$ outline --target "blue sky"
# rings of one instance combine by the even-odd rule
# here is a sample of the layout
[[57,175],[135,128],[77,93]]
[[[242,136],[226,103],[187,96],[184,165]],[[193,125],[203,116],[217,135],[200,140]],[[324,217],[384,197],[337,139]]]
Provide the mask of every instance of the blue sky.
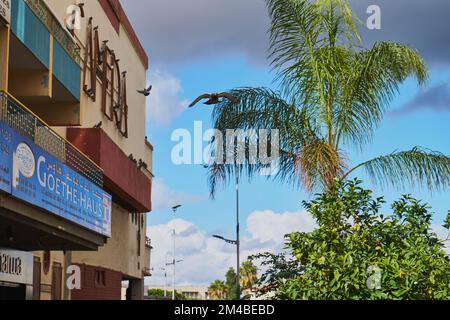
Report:
[[[155,147],[154,160],[154,172],[158,181],[177,194],[164,203],[166,207],[155,209],[149,216],[150,236],[153,236],[151,230],[156,225],[165,225],[170,230],[173,216],[167,204],[183,204],[177,214],[178,218],[192,223],[205,238],[217,233],[229,238],[235,238],[235,194],[233,185],[220,189],[215,201],[208,199],[208,189],[205,169],[198,165],[185,165],[177,166],[171,163],[171,150],[177,143],[170,140],[173,130],[180,128],[188,129],[193,134],[194,121],[203,121],[205,131],[209,127],[211,111],[208,107],[199,104],[198,108],[186,110],[168,126],[159,126],[150,122],[148,134]],[[372,144],[368,145],[363,151],[350,150],[350,161],[355,164],[397,150],[405,150],[418,146],[450,154],[449,134],[450,112],[437,112],[426,108],[403,114],[389,113],[376,133]],[[241,57],[227,57],[201,63],[194,63],[174,71],[172,75],[179,79],[183,89],[179,97],[194,99],[198,93],[224,90],[238,86],[270,86],[272,77],[268,69],[250,65]],[[240,185],[241,205],[241,220],[243,233],[252,239],[252,235],[248,234],[246,221],[252,213],[268,210],[281,214],[301,211],[301,201],[310,199],[311,195],[292,187],[258,178],[250,183],[245,179]],[[367,187],[373,189],[376,196],[383,195],[389,204],[404,194],[410,194],[430,204],[435,212],[435,224],[441,224],[447,211],[450,210],[449,191],[431,194],[426,190],[415,189],[397,190],[391,188],[381,189],[372,185],[361,171],[354,175],[364,179]],[[398,97],[392,104],[392,110],[398,109],[412,100],[419,91],[414,81],[410,80],[404,84]],[[434,70],[431,73],[430,86],[447,80],[449,76],[448,71]],[[196,278],[181,274],[178,283],[196,283]],[[234,252],[231,248],[223,248],[228,251],[229,261],[224,263],[233,266]],[[180,251],[181,256],[185,259],[191,255],[190,251]],[[153,284],[161,284],[161,280],[156,276],[149,281]],[[225,266],[213,275],[217,277],[224,273]],[[161,199],[153,197],[153,202],[158,203]],[[279,249],[283,239],[279,237]],[[200,284],[207,282],[199,279]],[[265,228],[271,228],[269,223]],[[166,236],[171,231],[166,230]],[[390,209],[385,205],[384,210]]]
[[[151,67],[148,74],[149,82],[153,85],[152,95],[148,102],[147,134],[155,148],[152,168],[156,177],[153,194],[154,210],[149,216],[149,237],[157,238],[151,264],[155,268],[152,284],[161,284],[162,276],[159,270],[170,250],[170,228],[174,217],[169,206],[181,204],[184,206],[176,213],[180,230],[180,256],[191,263],[189,268],[181,267],[178,283],[205,283],[221,276],[234,262],[234,249],[210,239],[210,235],[219,233],[229,238],[235,238],[235,201],[234,185],[220,189],[215,200],[210,200],[205,169],[198,165],[174,165],[171,160],[171,150],[177,144],[171,140],[172,131],[180,128],[193,132],[194,121],[203,121],[204,131],[210,127],[211,108],[199,104],[197,108],[186,109],[187,105],[202,92],[217,92],[243,86],[272,86],[273,74],[264,58],[267,41],[265,29],[268,19],[261,1],[190,1],[190,5],[178,0],[152,1],[152,6],[137,11],[130,0],[122,0],[149,54]],[[403,29],[396,25],[409,11],[423,7],[420,1],[405,2],[404,0],[389,2],[393,7],[387,7],[386,1],[378,1],[385,6],[387,20],[382,31],[362,32],[369,39],[368,45],[375,40],[395,40],[413,44],[421,53],[422,51],[431,69],[431,76],[427,89],[419,88],[411,78],[402,85],[399,94],[391,105],[391,110],[376,133],[373,142],[362,151],[347,149],[352,165],[399,150],[406,150],[418,146],[449,154],[450,94],[445,91],[445,85],[450,83],[450,54],[446,62],[441,53],[448,51],[448,44],[430,43],[430,32],[436,36],[445,31],[445,25],[433,23],[426,27],[419,22],[409,21]],[[245,180],[241,183],[241,222],[249,253],[259,249],[280,249],[283,243],[282,233],[303,228],[309,230],[311,222],[303,216],[301,202],[312,197],[301,190],[259,178],[250,183]],[[407,192],[433,206],[435,223],[441,224],[450,206],[450,191],[431,194],[428,191],[410,188],[406,190],[382,189],[373,185],[360,170],[354,175],[365,180],[365,185],[374,190],[376,196],[383,195],[389,204]],[[217,9],[241,11],[231,26],[221,17],[212,22],[207,12],[217,12]],[[182,14],[183,10],[205,9],[202,13],[189,12],[192,16]],[[431,9],[423,9],[423,17],[438,14]],[[436,1],[436,11],[442,11],[439,6],[447,6],[447,1]],[[430,88],[444,86],[437,97]],[[166,8],[176,4],[179,10],[172,11]],[[409,5],[405,10],[391,3]],[[264,235],[275,232],[273,239]],[[150,18],[143,18],[144,10]],[[224,254],[217,256],[215,250]]]
[[[185,204],[179,214],[184,218],[194,220],[199,227],[209,230],[223,229],[225,233],[232,234],[234,226],[233,220],[234,186],[220,190],[216,201],[209,200],[205,170],[201,166],[189,165],[176,166],[171,163],[171,150],[177,143],[170,140],[173,130],[184,127],[193,133],[194,121],[203,121],[205,128],[209,128],[211,109],[201,104],[198,108],[187,110],[168,126],[158,127],[150,122],[148,133],[155,147],[154,160],[154,174],[159,178],[163,179],[165,184],[176,190],[204,197],[204,200],[195,203]],[[353,150],[350,154],[351,162],[355,164],[397,150],[405,150],[418,146],[439,151],[446,154],[450,154],[449,134],[450,112],[437,112],[426,108],[400,115],[389,113],[376,133],[373,143],[368,145],[363,151]],[[199,93],[226,90],[238,86],[272,86],[272,75],[268,69],[249,65],[241,56],[221,58],[215,61],[208,61],[185,66],[172,74],[180,80],[183,87],[182,96],[194,99]],[[254,210],[272,209],[278,212],[298,210],[301,201],[310,198],[307,193],[279,183],[268,182],[262,178],[250,183],[243,181],[241,190],[243,219]],[[403,194],[408,193],[431,204],[436,212],[436,222],[443,219],[445,213],[450,210],[449,193],[445,192],[431,194],[426,190],[410,188],[403,191],[390,188],[382,190],[370,184],[361,171],[354,175],[365,180],[367,186],[372,188],[378,194],[383,194],[390,203]],[[420,90],[413,80],[409,80],[402,87],[399,95],[392,104],[392,111],[411,101]],[[449,72],[432,70],[429,86],[448,80]],[[162,212],[155,212],[150,215],[150,224],[166,223],[172,217]]]

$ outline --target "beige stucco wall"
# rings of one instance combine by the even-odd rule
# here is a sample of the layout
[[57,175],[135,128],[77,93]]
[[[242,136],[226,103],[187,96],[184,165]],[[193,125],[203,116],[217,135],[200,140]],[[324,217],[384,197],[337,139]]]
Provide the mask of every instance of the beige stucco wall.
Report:
[[[97,100],[94,104],[82,90],[81,99],[81,113],[82,117],[81,122],[82,127],[90,128],[102,121],[103,121],[103,129],[114,142],[124,151],[126,155],[133,154],[136,159],[142,159],[146,162],[149,163],[145,149],[145,130],[146,114],[145,97],[135,91],[146,87],[146,70],[125,29],[121,25],[119,35],[113,27],[98,1],[90,1],[84,1],[85,18],[81,19],[81,28],[74,33],[81,49],[81,57],[84,58],[84,50],[87,37],[87,23],[89,18],[93,16],[93,26],[99,26],[99,32],[100,42],[104,40],[108,40],[108,46],[114,51],[119,62],[121,71],[127,71],[127,100],[129,108],[128,119],[128,124],[129,138],[122,137],[116,128],[115,123],[108,120],[103,115],[101,111],[101,98],[99,97],[100,87],[97,87]],[[63,25],[66,17],[66,11],[69,6],[74,4],[74,0],[44,0],[54,14]],[[61,135],[65,136],[65,129],[56,129]]]
[[[119,61],[121,71],[127,71],[127,102],[129,107],[128,114],[128,138],[122,137],[114,123],[108,120],[101,111],[100,81],[97,81],[97,99],[94,103],[82,90],[81,95],[81,127],[90,128],[102,121],[102,128],[113,141],[128,155],[133,154],[134,158],[144,160],[152,169],[152,152],[145,142],[146,106],[146,101],[144,96],[135,91],[146,87],[146,70],[125,29],[121,26],[118,34],[114,29],[98,1],[84,1],[84,8],[86,17],[81,20],[81,28],[74,33],[79,46],[82,48],[81,56],[83,60],[85,44],[87,39],[87,23],[89,18],[93,16],[93,25],[99,27],[100,42],[108,39],[108,47],[115,51],[116,56]],[[147,220],[145,216],[144,227],[141,231],[140,244],[141,251],[138,255],[138,241],[137,236],[139,227],[132,223],[132,214],[126,211],[118,205],[113,202],[112,217],[112,238],[108,239],[107,244],[96,252],[72,252],[72,263],[84,264],[101,267],[121,272],[127,277],[142,278],[143,268],[150,268],[150,254],[145,245],[146,228]],[[67,7],[74,4],[74,0],[44,0],[61,24],[65,23]],[[54,129],[65,138],[66,134],[65,128],[56,128]]]
[[41,300],[51,300],[52,295],[51,291],[52,287],[53,263],[57,263],[61,264],[62,268],[62,277],[61,282],[62,286],[61,291],[62,295],[62,299],[64,299],[67,289],[65,282],[65,271],[67,268],[65,261],[65,257],[63,252],[53,251],[50,254],[51,263],[47,274],[44,273],[43,266],[43,261],[44,253],[41,251],[32,253],[34,257],[38,257],[40,259],[41,267],[41,277],[40,296]]
[[[102,267],[123,273],[125,276],[135,278],[142,278],[142,272],[144,268],[149,268],[150,264],[150,258],[146,251],[145,240],[146,234],[145,227],[147,222],[146,215],[139,215],[139,223],[133,223],[132,219],[132,215],[116,204],[113,204],[112,213],[112,238],[108,239],[107,244],[96,252],[72,252],[72,262],[74,263],[90,265],[96,267]],[[140,217],[144,217],[143,230],[140,225]],[[138,241],[138,233],[140,229],[140,238]],[[140,240],[140,252],[138,252],[139,244]]]

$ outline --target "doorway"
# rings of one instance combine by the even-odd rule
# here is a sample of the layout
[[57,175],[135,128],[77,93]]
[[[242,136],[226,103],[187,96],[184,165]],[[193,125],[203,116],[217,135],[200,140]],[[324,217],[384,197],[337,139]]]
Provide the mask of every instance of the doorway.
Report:
[[0,300],[3,301],[11,301],[26,300],[26,286],[24,285],[5,283],[0,283]]

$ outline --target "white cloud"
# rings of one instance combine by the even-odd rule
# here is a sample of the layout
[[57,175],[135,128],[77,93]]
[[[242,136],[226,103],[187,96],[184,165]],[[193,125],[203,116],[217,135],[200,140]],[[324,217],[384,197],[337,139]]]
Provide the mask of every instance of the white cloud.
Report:
[[442,226],[438,225],[432,225],[432,230],[435,232],[439,239],[444,240],[448,240],[444,242],[446,246],[445,249],[448,254],[450,254],[450,239],[448,239],[449,235],[449,231]]
[[253,235],[254,239],[263,242],[272,242],[277,243],[287,234],[294,231],[309,232],[316,228],[316,224],[309,214],[305,212],[287,212],[280,214],[270,210],[265,210],[267,211],[255,212],[249,216],[247,223],[247,230]]
[[149,73],[149,83],[153,86],[151,94],[147,102],[147,121],[158,126],[167,126],[172,121],[182,114],[189,104],[189,100],[181,98],[181,95],[183,91],[180,80],[174,76],[164,71],[156,70]]
[[[206,285],[216,279],[223,279],[229,267],[235,267],[235,247],[214,238],[206,232],[200,229],[191,222],[179,218],[164,225],[149,226],[148,235],[152,240],[153,247],[151,265],[154,269],[153,277],[148,280],[148,284],[164,286],[164,273],[161,269],[165,264],[167,259],[171,262],[173,249],[171,233],[175,222],[176,230],[176,259],[184,259],[177,266],[177,284]],[[314,227],[314,222],[311,216],[303,212],[288,212],[280,214],[269,211],[253,212],[246,221],[248,235],[243,237],[241,255],[243,261],[250,255],[262,252],[278,252],[282,250],[284,243],[284,234],[296,231],[311,231]],[[167,284],[171,284],[172,270],[169,266]]]
[[152,205],[153,211],[164,210],[172,208],[172,207],[181,203],[187,204],[191,203],[195,203],[203,201],[208,197],[190,194],[182,192],[178,192],[173,190],[166,185],[162,179],[157,178],[152,181]]
[[[235,247],[214,238],[208,233],[200,229],[192,222],[181,219],[171,220],[168,224],[149,226],[147,233],[152,240],[152,244],[154,248],[152,252],[151,265],[154,269],[152,277],[147,280],[147,284],[159,286],[164,286],[164,273],[161,269],[167,261],[171,262],[173,249],[172,232],[174,222],[176,229],[176,258],[184,261],[177,264],[177,285],[206,285],[216,279],[224,279],[225,274],[229,267],[235,268]],[[284,245],[284,235],[294,231],[311,232],[316,226],[315,221],[307,212],[293,212],[277,213],[271,210],[253,212],[247,219],[246,224],[247,235],[242,239],[241,256],[241,261],[254,254],[264,252],[280,252]],[[438,234],[439,238],[444,239],[448,232],[443,227],[433,226],[433,230]],[[167,278],[167,285],[171,286],[172,276],[172,267],[168,267]],[[446,249],[450,254],[450,247]]]

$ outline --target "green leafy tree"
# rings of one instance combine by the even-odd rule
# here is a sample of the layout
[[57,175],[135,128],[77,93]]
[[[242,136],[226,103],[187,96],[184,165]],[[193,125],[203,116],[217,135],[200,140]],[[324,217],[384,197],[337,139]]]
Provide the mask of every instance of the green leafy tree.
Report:
[[279,284],[284,283],[288,280],[297,278],[304,272],[304,268],[293,256],[286,252],[277,254],[266,252],[268,253],[260,253],[249,257],[250,260],[259,262],[261,266],[265,271],[257,281],[258,288],[257,290],[259,294],[263,295],[277,289]]
[[[153,298],[170,299],[172,296],[172,291],[167,291],[165,296],[164,294],[164,290],[160,289],[149,289],[147,293],[148,296]],[[175,296],[177,300],[187,300],[187,298],[182,294],[176,291],[175,292]]]
[[[271,20],[270,37],[270,58],[272,66],[277,73],[276,81],[279,85],[279,91],[263,88],[237,88],[230,91],[238,102],[224,99],[213,109],[213,126],[224,133],[228,129],[279,129],[280,150],[279,154],[278,173],[271,175],[271,179],[302,186],[308,191],[325,190],[333,187],[335,178],[347,178],[358,170],[363,170],[376,183],[404,188],[405,184],[425,186],[432,190],[446,190],[450,183],[450,156],[419,147],[384,155],[351,167],[346,150],[353,148],[361,150],[369,143],[394,97],[398,94],[400,84],[410,77],[415,77],[419,85],[425,84],[428,77],[427,66],[418,52],[406,45],[389,41],[379,42],[369,49],[363,48],[357,29],[358,21],[353,15],[346,0],[266,0]],[[209,183],[212,197],[216,192],[218,185],[228,183],[237,171],[252,177],[268,166],[249,156],[250,147],[248,143],[243,163],[231,164],[226,162],[226,144],[223,151],[213,147],[215,160],[209,167]],[[271,140],[276,136],[269,135]]]
[[225,282],[220,280],[216,280],[209,286],[208,291],[208,293],[211,298],[217,300],[222,300],[226,298],[229,289]]
[[[392,205],[393,213],[387,216],[381,215],[379,211],[384,198],[373,199],[372,192],[362,188],[358,180],[344,182],[337,181],[328,192],[318,195],[314,201],[304,203],[305,208],[317,220],[318,228],[308,233],[297,232],[287,236],[287,245],[297,266],[294,272],[281,274],[286,270],[278,266],[270,268],[262,278],[266,285],[276,292],[279,299],[450,299],[450,258],[446,255],[444,243],[431,229],[432,215],[428,206],[409,196],[404,196]],[[273,259],[266,260],[267,264],[272,265]],[[444,226],[449,229],[448,223]]]
[[237,290],[237,274],[234,268],[230,267],[226,274],[226,284],[228,288],[228,292],[227,297],[228,300],[236,300],[238,299]]

